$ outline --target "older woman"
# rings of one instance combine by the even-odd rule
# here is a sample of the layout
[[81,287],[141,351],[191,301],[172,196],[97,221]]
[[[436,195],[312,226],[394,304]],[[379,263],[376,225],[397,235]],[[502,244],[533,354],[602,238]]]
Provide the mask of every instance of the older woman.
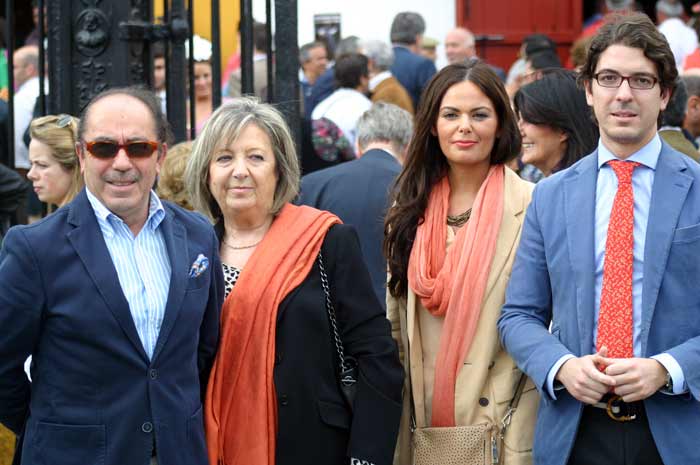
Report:
[[[508,465],[530,463],[538,394],[500,345],[496,327],[532,187],[503,165],[519,153],[520,137],[505,89],[488,65],[477,61],[447,66],[435,75],[424,91],[416,116],[414,136],[409,146],[406,164],[397,181],[394,205],[387,215],[385,247],[389,270],[387,309],[396,340],[402,345],[410,395],[405,406],[397,464],[481,464],[490,459]],[[506,431],[500,429],[510,405],[519,405]]]
[[522,139],[522,163],[534,165],[546,176],[570,166],[584,156],[592,152],[597,146],[599,134],[597,125],[593,122],[583,89],[576,85],[576,76],[573,72],[561,69],[545,70],[541,78],[522,87],[514,96],[514,106],[519,119],[519,126]]
[[[211,464],[340,464],[355,459],[379,465],[391,463],[398,428],[403,374],[385,316],[372,288],[368,272],[363,262],[356,232],[329,213],[289,204],[298,193],[299,167],[293,141],[281,115],[272,107],[249,98],[240,98],[215,110],[196,141],[185,175],[194,207],[210,216],[220,237],[227,296],[223,309],[220,347],[207,390],[205,422]],[[340,355],[338,346],[357,362],[355,401],[346,400],[339,388]]]
[[31,168],[27,176],[32,183],[38,198],[43,202],[53,205],[62,206],[70,202],[83,187],[84,183],[75,149],[77,134],[78,119],[68,115],[50,115],[34,119],[31,123],[29,128],[31,140],[29,147],[29,157]]

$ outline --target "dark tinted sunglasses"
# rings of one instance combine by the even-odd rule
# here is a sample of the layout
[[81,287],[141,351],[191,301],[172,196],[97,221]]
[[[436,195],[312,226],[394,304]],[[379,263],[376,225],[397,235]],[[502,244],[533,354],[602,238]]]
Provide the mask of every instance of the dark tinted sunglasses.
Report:
[[122,148],[123,149],[130,158],[146,158],[151,156],[158,148],[159,143],[152,141],[145,141],[131,142],[124,144],[120,144],[115,142],[103,141],[94,141],[90,142],[85,142],[85,146],[88,152],[97,158],[104,159],[114,158]]

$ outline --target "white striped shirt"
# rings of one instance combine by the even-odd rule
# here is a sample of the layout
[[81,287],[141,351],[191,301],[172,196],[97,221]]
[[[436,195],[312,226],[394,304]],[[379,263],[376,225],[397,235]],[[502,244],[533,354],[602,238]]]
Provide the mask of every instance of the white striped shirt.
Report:
[[153,190],[150,194],[149,211],[146,223],[135,238],[127,224],[108,209],[86,188],[88,199],[94,211],[119,279],[119,283],[127,301],[138,334],[148,357],[152,358],[162,323],[170,285],[171,266],[163,234],[159,226],[165,217],[165,212],[161,202]]

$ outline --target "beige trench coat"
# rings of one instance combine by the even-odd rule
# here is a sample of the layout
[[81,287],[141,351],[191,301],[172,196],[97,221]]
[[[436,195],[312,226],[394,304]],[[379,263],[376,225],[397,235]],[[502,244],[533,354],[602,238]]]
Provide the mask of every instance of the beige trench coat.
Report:
[[[506,168],[503,216],[475,338],[456,380],[455,405],[457,425],[468,425],[484,423],[499,424],[512,398],[521,374],[513,361],[500,344],[496,325],[505,297],[506,288],[513,264],[527,206],[530,202],[533,186]],[[418,322],[417,296],[410,290],[406,298],[394,299],[387,291],[387,313],[392,326],[392,333],[399,346],[401,360],[405,368],[407,361],[405,348],[410,346],[410,378],[406,376],[406,382],[411,382],[414,394],[417,426],[428,426],[425,416],[421,337]],[[532,463],[532,446],[539,396],[532,382],[528,379],[517,410],[505,438],[504,465],[528,465]],[[404,401],[402,418],[394,465],[413,465],[408,387],[407,383],[404,389]]]

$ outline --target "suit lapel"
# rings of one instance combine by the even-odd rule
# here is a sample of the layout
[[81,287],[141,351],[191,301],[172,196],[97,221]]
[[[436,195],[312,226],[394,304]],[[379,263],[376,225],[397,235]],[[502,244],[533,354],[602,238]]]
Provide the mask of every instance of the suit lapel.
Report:
[[646,356],[646,351],[649,329],[653,316],[673,237],[684,202],[693,181],[692,177],[685,174],[686,167],[682,154],[673,152],[664,144],[661,151],[657,165],[653,183],[647,227],[644,255],[642,303],[642,326],[640,335],[642,356]]
[[88,274],[91,278],[103,299],[129,340],[145,361],[149,361],[136,329],[127,300],[122,291],[117,273],[106,245],[94,211],[87,198],[84,189],[72,204],[68,218],[68,222],[76,227],[66,235],[83,263]]
[[183,225],[175,219],[171,211],[166,207],[166,215],[161,226],[171,264],[171,274],[169,290],[163,321],[153,356],[154,361],[161,351],[173,327],[181,308],[186,289],[190,263],[187,262],[189,257],[186,231]]
[[598,172],[597,165],[597,150],[582,160],[578,166],[566,174],[567,178],[564,183],[564,210],[566,221],[566,237],[571,265],[574,272],[574,278],[576,282],[577,306],[576,310],[580,337],[580,354],[588,354],[593,346],[594,284],[594,238],[596,186]]

